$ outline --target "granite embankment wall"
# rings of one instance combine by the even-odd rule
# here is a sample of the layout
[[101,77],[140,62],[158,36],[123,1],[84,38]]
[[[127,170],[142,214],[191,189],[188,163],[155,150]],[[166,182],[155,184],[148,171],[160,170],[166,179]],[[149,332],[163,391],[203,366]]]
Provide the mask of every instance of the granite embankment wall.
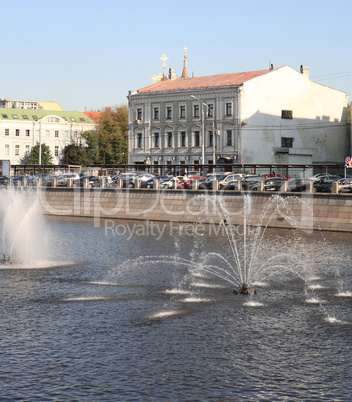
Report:
[[317,229],[336,231],[352,231],[352,195],[347,194],[287,193],[280,194],[263,192],[237,192],[174,190],[122,189],[72,188],[46,188],[39,192],[44,214],[65,216],[86,217],[94,218],[94,224],[99,227],[103,219],[126,219],[158,221],[218,223],[222,220],[230,221],[235,224],[242,224],[245,215],[249,224],[283,228],[299,227],[310,230]]

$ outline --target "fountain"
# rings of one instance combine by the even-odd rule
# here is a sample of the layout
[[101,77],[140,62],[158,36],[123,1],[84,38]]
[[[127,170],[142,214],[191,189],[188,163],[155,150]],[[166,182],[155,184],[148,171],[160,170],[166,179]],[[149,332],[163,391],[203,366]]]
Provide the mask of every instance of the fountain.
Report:
[[[201,295],[198,291],[223,286],[223,292],[249,296],[248,306],[262,306],[265,301],[265,294],[272,293],[271,289],[276,289],[276,296],[292,281],[301,287],[294,290],[295,294],[301,293],[308,304],[318,304],[326,316],[331,318],[323,301],[319,298],[318,293],[321,289],[318,283],[322,273],[330,275],[330,283],[334,285],[338,296],[350,295],[343,282],[341,268],[345,266],[344,256],[334,252],[332,246],[328,244],[322,231],[301,229],[301,223],[297,218],[292,207],[292,201],[300,204],[306,212],[311,207],[299,198],[274,195],[268,199],[260,213],[260,218],[253,210],[251,195],[243,195],[242,225],[231,223],[232,217],[222,197],[201,195],[194,198],[194,204],[202,204],[203,213],[217,215],[217,221],[209,224],[197,223],[180,223],[179,235],[174,235],[176,251],[175,255],[163,255],[143,257],[127,261],[124,265],[132,272],[146,265],[175,267],[178,272],[184,272],[178,280],[174,280],[175,286],[164,293],[183,302],[191,302],[209,301],[210,299]],[[182,226],[196,226],[203,225],[208,236],[194,236],[192,248],[188,257],[182,247],[182,232],[191,232],[191,230],[182,231]],[[270,226],[282,218],[291,225],[291,229],[281,229],[275,232]],[[326,253],[317,254],[317,250],[326,248]],[[209,238],[213,239],[211,247],[205,243]],[[215,243],[221,239],[221,248]],[[251,298],[257,294],[257,301]],[[313,227],[319,227],[316,221]],[[194,233],[199,232],[194,228]]]
[[0,263],[4,266],[23,267],[21,268],[36,267],[46,265],[48,258],[48,242],[47,234],[44,229],[43,217],[41,213],[39,198],[36,191],[26,191],[19,189],[9,189],[2,189],[0,206],[2,218],[2,253],[3,257]]

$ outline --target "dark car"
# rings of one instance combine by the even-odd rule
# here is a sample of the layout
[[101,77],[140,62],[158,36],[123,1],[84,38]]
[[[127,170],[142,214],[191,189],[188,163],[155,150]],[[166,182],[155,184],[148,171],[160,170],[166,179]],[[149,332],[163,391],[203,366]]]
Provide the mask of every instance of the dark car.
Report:
[[155,175],[150,173],[144,173],[146,174],[137,175],[127,180],[124,180],[123,183],[123,187],[132,188],[134,188],[136,185],[136,181],[139,180],[140,182],[140,186],[142,186],[143,182],[147,181],[155,177]]
[[259,175],[256,176],[249,176],[245,177],[242,181],[242,189],[246,191],[257,191],[260,187],[260,182],[264,182],[266,177]]
[[297,178],[293,179],[290,179],[287,184],[287,191],[290,192],[299,192],[306,191],[309,189],[310,185],[313,181],[312,179],[308,178]]
[[226,176],[227,175],[219,174],[210,174],[212,175],[207,175],[204,180],[202,179],[199,180],[199,189],[213,189],[213,182],[216,180],[221,181],[222,179],[223,181]]
[[325,176],[319,178],[314,181],[313,186],[313,191],[316,192],[332,192],[332,183],[337,181],[341,179],[341,177],[337,176]]
[[155,176],[153,177],[152,177],[147,180],[141,182],[141,188],[153,188],[154,186],[154,182],[158,180],[159,180],[160,183],[164,181],[165,180],[170,179],[166,176]]
[[0,186],[7,186],[9,183],[9,178],[7,176],[1,175],[0,176]]
[[233,180],[231,181],[230,181],[225,185],[221,188],[222,190],[227,191],[231,190],[236,191],[234,190],[238,191],[239,187],[239,182],[242,180]]
[[93,187],[98,186],[98,177],[96,176],[81,176],[79,180],[79,184],[82,188],[83,187],[83,183],[85,178],[88,178],[88,187]]
[[[273,178],[266,179],[264,182],[264,191],[280,191],[284,182],[287,182],[287,179],[282,177],[271,177]],[[253,188],[253,190],[258,190],[261,188]]]

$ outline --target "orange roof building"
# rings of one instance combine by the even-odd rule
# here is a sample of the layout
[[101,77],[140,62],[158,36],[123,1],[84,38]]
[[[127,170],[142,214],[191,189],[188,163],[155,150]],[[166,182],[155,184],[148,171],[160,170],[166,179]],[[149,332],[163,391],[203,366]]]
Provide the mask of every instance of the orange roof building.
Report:
[[170,69],[168,78],[165,73],[166,55],[162,59],[164,63],[164,73],[158,82],[129,93],[129,164],[179,164],[205,165],[219,162],[242,163],[319,163],[343,161],[348,142],[346,124],[347,120],[347,94],[343,92],[318,84],[310,80],[308,67],[302,65],[298,71],[289,66],[278,67],[270,63],[268,69],[237,73],[222,74],[202,77],[189,76],[188,72],[187,57],[185,53],[181,78]]

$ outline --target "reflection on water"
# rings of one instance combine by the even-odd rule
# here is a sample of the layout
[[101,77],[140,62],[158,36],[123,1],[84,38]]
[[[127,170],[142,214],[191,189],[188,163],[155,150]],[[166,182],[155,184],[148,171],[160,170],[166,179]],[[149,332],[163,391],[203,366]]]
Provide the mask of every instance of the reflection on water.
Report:
[[[58,261],[40,269],[16,266],[1,270],[1,301],[0,308],[2,399],[111,401],[132,399],[141,400],[179,400],[183,399],[206,400],[232,399],[237,400],[348,400],[347,395],[352,395],[351,339],[352,275],[350,256],[351,234],[323,233],[300,234],[300,242],[293,242],[290,231],[267,230],[259,259],[262,264],[279,253],[282,261],[290,262],[290,253],[305,259],[299,268],[276,270],[275,275],[256,278],[257,296],[234,295],[232,286],[221,278],[202,271],[202,264],[210,264],[207,253],[216,252],[229,262],[231,258],[226,236],[220,232],[216,235],[188,236],[176,229],[171,233],[167,231],[158,240],[140,229],[140,235],[130,237],[106,231],[106,227],[94,228],[91,220],[47,217],[45,224],[45,234],[49,243],[50,261]],[[119,221],[119,225],[134,223]]]

